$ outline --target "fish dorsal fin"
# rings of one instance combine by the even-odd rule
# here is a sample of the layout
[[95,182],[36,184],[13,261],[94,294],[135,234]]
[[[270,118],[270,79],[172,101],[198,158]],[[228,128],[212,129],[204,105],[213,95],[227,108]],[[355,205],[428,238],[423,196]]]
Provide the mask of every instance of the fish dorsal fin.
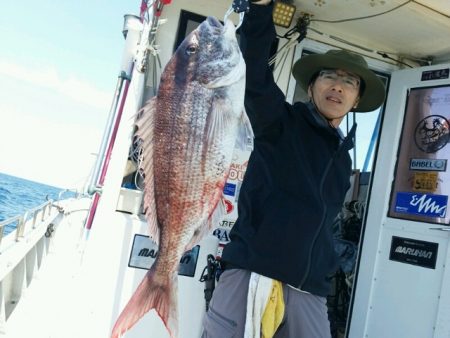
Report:
[[135,123],[137,128],[135,136],[142,141],[140,146],[142,151],[141,157],[142,159],[139,163],[139,170],[142,170],[146,175],[144,178],[145,187],[144,204],[145,213],[149,228],[149,234],[155,243],[159,245],[159,229],[157,217],[156,208],[154,185],[153,156],[153,148],[154,114],[155,114],[157,98],[155,97],[146,103],[144,107],[139,112]]
[[237,148],[244,151],[252,150],[253,148],[253,143],[254,135],[252,127],[249,119],[245,111],[246,110],[243,110],[239,120],[238,133],[235,146]]

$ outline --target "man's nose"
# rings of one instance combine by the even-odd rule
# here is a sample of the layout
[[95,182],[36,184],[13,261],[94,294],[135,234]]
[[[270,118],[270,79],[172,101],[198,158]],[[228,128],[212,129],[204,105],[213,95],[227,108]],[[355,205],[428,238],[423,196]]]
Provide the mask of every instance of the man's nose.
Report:
[[340,77],[336,80],[335,80],[332,86],[332,89],[341,92],[343,91],[343,81]]

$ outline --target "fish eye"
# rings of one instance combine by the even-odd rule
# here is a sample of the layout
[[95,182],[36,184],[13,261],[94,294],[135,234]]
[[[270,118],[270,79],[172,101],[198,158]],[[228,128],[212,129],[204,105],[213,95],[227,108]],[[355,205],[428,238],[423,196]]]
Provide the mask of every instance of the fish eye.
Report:
[[186,54],[191,55],[196,53],[198,49],[198,45],[194,44],[190,44],[186,49]]

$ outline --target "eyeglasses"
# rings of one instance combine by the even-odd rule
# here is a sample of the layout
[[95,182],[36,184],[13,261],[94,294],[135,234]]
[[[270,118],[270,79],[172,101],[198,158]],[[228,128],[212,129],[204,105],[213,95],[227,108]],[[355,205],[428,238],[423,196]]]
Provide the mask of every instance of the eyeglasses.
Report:
[[319,72],[319,76],[318,77],[322,79],[324,81],[334,84],[339,80],[345,88],[353,90],[358,90],[360,85],[360,81],[358,77],[352,75],[347,73],[343,74],[339,74],[338,75],[337,70],[329,69],[327,70],[323,70]]

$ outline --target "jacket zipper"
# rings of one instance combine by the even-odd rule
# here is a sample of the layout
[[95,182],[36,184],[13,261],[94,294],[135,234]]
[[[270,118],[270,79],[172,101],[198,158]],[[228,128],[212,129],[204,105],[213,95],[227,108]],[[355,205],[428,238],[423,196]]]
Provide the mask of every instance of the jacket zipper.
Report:
[[321,222],[317,230],[314,235],[312,243],[309,248],[307,265],[305,274],[299,285],[299,289],[303,290],[302,289],[304,284],[309,276],[311,268],[312,252],[322,228],[323,228],[326,217],[327,211],[327,206],[324,202],[323,195],[323,188],[325,180],[333,162],[334,162],[334,155],[328,163],[320,182],[320,197],[323,207],[324,205]]
[[355,125],[341,144],[328,163],[320,182],[320,197],[322,204],[324,207],[321,222],[317,230],[314,235],[313,240],[309,249],[308,255],[308,259],[306,268],[306,272],[300,283],[298,288],[302,291],[304,284],[309,276],[311,268],[312,252],[317,240],[320,233],[324,225],[328,208],[327,207],[326,203],[324,203],[323,192],[323,188],[325,180],[332,165],[336,157],[340,152],[344,146],[348,141],[349,137],[354,137],[355,129]]

